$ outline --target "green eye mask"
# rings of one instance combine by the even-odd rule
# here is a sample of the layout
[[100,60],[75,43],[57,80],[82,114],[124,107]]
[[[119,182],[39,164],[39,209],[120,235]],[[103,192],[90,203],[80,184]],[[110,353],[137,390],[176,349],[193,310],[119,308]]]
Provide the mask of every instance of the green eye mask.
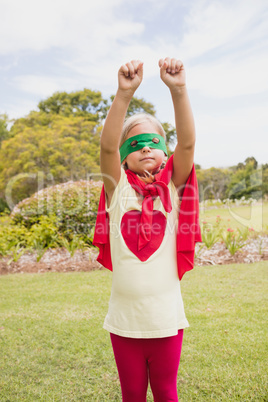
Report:
[[163,150],[163,151],[167,156],[167,150],[164,138],[161,135],[153,133],[144,133],[132,137],[126,140],[120,148],[121,164],[125,158],[131,153],[141,149],[146,146],[157,149]]

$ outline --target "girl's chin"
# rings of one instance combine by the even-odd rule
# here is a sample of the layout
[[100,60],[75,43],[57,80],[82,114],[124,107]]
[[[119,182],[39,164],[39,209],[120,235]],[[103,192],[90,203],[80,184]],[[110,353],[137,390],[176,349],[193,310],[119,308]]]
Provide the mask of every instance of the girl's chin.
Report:
[[151,167],[146,168],[146,167],[142,170],[136,171],[135,173],[142,177],[148,177],[148,174],[153,175],[158,174],[160,170],[160,166],[156,166],[158,167]]

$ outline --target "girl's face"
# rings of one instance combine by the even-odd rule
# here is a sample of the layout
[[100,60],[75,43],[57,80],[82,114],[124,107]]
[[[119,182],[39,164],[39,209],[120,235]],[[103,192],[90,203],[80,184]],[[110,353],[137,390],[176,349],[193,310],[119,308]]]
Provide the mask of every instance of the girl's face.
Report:
[[[145,175],[144,171],[147,170],[149,173],[154,174],[158,171],[162,163],[167,160],[167,157],[163,151],[159,149],[151,148],[147,146],[141,149],[131,153],[127,156],[123,162],[123,164],[127,163],[128,169],[136,173],[141,176]],[[159,131],[150,121],[138,124],[131,129],[128,134],[126,138],[127,139],[139,134],[146,133],[156,133],[161,135]]]

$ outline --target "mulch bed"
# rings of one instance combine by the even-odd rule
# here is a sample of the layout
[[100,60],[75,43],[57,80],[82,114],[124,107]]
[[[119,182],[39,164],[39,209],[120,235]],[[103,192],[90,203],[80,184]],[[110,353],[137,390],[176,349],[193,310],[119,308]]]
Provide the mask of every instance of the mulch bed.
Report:
[[[59,248],[55,249],[47,249],[38,263],[36,259],[38,252],[27,252],[20,257],[18,261],[10,261],[12,257],[0,257],[0,274],[27,273],[62,272],[67,272],[90,271],[104,268],[96,261],[97,253],[97,249],[88,249],[84,251],[78,250],[74,253],[72,258],[69,252],[64,248]],[[218,265],[238,263],[251,263],[264,260],[268,260],[268,236],[258,236],[257,238],[249,240],[246,245],[232,256],[222,243],[216,243],[211,249],[207,249],[201,242],[196,245],[196,255],[195,263],[197,266]]]

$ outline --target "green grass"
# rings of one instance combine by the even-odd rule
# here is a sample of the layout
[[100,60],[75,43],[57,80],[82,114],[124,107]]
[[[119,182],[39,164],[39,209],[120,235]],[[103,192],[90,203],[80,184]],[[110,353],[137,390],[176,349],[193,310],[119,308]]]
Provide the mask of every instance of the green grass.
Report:
[[[121,401],[121,393],[108,333],[101,328],[107,309],[111,283],[111,273],[105,270],[86,273],[17,274],[0,277],[1,296],[0,347],[0,401]],[[197,267],[185,276],[182,282],[182,290],[187,317],[191,325],[185,332],[183,348],[178,377],[178,383],[180,402],[199,401],[267,401],[267,322],[265,321],[267,289],[266,263],[205,267]],[[148,391],[148,401],[152,401],[151,392]]]
[[251,227],[258,231],[268,231],[268,203],[263,201],[263,204],[258,204],[250,206],[237,206],[239,207],[232,206],[229,208],[220,208],[220,207],[213,209],[204,208],[200,207],[200,222],[205,221],[215,223],[217,216],[220,216],[222,220],[222,226],[226,227],[238,228],[242,229],[246,227],[250,228]]

